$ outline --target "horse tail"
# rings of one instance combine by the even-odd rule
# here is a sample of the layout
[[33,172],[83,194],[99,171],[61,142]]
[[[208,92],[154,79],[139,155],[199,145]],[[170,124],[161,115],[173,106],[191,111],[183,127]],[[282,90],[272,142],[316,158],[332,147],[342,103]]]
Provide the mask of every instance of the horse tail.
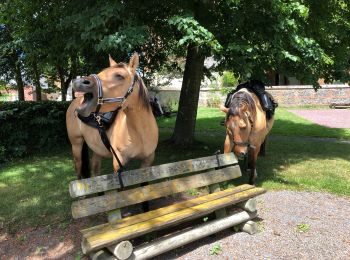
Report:
[[82,160],[81,174],[81,178],[83,179],[92,177],[91,176],[90,170],[89,155],[89,149],[86,143],[87,142],[84,142],[82,148],[81,156]]

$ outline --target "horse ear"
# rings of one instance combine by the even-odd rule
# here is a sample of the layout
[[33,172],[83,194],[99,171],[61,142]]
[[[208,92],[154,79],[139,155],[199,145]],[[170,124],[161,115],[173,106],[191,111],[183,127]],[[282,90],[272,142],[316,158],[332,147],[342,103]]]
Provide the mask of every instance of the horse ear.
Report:
[[135,52],[130,59],[129,66],[133,74],[134,72],[135,74],[137,67],[138,69],[139,63],[139,57],[138,53]]
[[219,109],[223,112],[226,113],[228,112],[229,108],[224,107],[226,106],[220,105]]
[[110,67],[118,65],[117,64],[116,60],[115,62],[114,60],[109,53],[109,59]]

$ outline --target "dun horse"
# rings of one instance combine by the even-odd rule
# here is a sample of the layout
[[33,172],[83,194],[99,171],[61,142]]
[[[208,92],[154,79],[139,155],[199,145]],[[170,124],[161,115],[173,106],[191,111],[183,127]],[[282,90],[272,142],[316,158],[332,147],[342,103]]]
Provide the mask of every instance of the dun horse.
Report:
[[248,167],[250,170],[249,184],[255,184],[257,176],[256,163],[259,152],[266,139],[266,137],[273,125],[274,121],[273,114],[267,119],[266,113],[262,107],[258,97],[253,93],[244,88],[243,88],[233,94],[228,107],[221,106],[220,109],[227,114],[225,122],[226,128],[226,138],[224,144],[224,153],[229,153],[233,150],[238,159],[245,159],[248,155]]
[[110,57],[110,67],[106,68],[96,75],[92,75],[77,79],[73,82],[73,88],[77,97],[70,105],[66,114],[66,122],[68,134],[71,143],[76,173],[78,178],[85,178],[90,177],[89,168],[89,164],[86,144],[90,147],[93,152],[91,166],[95,176],[100,175],[101,157],[113,157],[113,163],[114,171],[116,172],[131,159],[136,159],[141,160],[141,167],[149,166],[153,163],[155,151],[158,141],[158,128],[150,106],[147,90],[142,80],[136,72],[139,64],[139,56],[135,53],[130,59],[129,64],[117,63]]

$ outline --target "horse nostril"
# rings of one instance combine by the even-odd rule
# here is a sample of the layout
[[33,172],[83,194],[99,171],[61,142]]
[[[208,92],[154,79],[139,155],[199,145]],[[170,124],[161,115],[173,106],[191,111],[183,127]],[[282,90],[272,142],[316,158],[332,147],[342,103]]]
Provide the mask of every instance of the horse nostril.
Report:
[[86,85],[90,85],[91,82],[89,80],[85,79],[84,80],[82,83]]
[[244,158],[246,154],[247,153],[241,152],[239,155],[240,158]]

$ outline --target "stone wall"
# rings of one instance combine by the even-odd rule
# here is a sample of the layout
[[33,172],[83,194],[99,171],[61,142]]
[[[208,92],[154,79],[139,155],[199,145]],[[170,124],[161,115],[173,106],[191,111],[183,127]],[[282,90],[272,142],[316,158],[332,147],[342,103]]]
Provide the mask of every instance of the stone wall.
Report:
[[[312,105],[329,105],[332,103],[342,104],[346,103],[350,103],[350,85],[322,85],[322,88],[315,91],[311,85],[298,85],[294,86],[288,85],[290,86],[274,86],[265,88],[275,97],[280,106],[289,106]],[[219,90],[214,90],[209,88],[205,88],[200,91],[199,104],[203,106],[217,106],[225,101],[226,96],[222,94]],[[169,105],[169,104],[173,105],[177,104],[180,96],[180,89],[165,89],[156,94],[162,104]]]
[[285,106],[311,105],[329,105],[332,103],[342,104],[343,103],[350,103],[350,86],[346,85],[322,85],[322,88],[315,91],[312,86],[305,85],[303,86],[275,86],[271,88],[266,89],[276,98],[280,105]]

